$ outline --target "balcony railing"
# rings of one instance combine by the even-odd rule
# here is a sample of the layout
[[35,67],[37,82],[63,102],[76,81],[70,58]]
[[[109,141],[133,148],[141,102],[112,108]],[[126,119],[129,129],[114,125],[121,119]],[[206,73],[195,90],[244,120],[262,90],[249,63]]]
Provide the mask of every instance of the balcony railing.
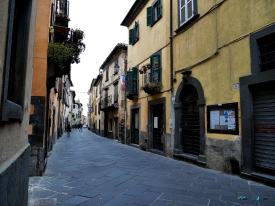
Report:
[[113,106],[113,96],[111,95],[107,97],[101,99],[101,110],[104,110],[105,109]]
[[64,15],[69,16],[69,1],[67,0],[57,0],[56,7],[56,13],[60,15]]

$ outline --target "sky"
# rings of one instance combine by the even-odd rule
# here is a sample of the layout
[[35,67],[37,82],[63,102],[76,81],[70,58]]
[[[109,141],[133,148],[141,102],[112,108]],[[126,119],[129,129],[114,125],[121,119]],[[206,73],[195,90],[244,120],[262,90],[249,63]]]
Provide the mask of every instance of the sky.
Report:
[[128,44],[128,28],[120,25],[135,1],[136,0],[70,0],[69,18],[70,18],[69,26],[72,30],[78,28],[84,31],[85,37],[83,41],[86,45],[86,49],[80,56],[80,64],[72,64],[71,75],[71,79],[73,83],[73,87],[70,88],[76,92],[75,100],[79,99],[83,106],[83,115],[87,116],[88,91],[90,87],[93,78],[96,78],[99,73],[99,68],[117,44],[118,43],[124,43]]

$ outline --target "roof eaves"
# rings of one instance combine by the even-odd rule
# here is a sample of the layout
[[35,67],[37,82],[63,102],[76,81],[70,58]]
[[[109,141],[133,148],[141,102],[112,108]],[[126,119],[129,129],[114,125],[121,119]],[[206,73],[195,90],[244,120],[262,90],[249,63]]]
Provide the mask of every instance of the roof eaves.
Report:
[[134,20],[137,16],[147,3],[150,0],[136,0],[132,7],[130,9],[123,21],[122,20],[121,26],[124,26],[129,27],[130,25]]

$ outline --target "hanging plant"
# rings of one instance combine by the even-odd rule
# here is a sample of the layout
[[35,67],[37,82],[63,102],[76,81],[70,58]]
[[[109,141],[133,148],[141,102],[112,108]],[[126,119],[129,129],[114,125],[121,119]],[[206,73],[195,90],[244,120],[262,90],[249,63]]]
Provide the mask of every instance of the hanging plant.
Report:
[[64,69],[67,63],[70,63],[74,51],[73,47],[70,46],[66,44],[60,43],[49,43],[48,48],[48,55],[47,57],[49,62],[57,65],[60,69]]
[[151,69],[151,64],[149,63],[147,63],[146,66],[148,70]]
[[82,40],[85,36],[83,31],[79,29],[75,29],[73,32],[73,38],[79,39]]

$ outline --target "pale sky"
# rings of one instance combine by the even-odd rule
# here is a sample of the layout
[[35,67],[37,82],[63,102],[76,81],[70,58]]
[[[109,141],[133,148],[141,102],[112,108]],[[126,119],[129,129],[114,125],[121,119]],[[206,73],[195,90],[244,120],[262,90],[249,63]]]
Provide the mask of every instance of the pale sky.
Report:
[[135,1],[136,0],[95,0],[70,0],[69,18],[72,20],[69,23],[69,27],[73,29],[79,28],[85,32],[85,37],[83,41],[86,45],[86,51],[80,55],[80,64],[72,64],[71,77],[74,86],[70,89],[76,91],[76,95],[75,100],[80,99],[80,101],[83,105],[83,115],[87,116],[87,109],[88,97],[87,93],[93,78],[96,78],[99,73],[99,68],[118,42],[119,43],[124,43],[128,44],[128,31],[126,27],[120,25],[126,15]]

